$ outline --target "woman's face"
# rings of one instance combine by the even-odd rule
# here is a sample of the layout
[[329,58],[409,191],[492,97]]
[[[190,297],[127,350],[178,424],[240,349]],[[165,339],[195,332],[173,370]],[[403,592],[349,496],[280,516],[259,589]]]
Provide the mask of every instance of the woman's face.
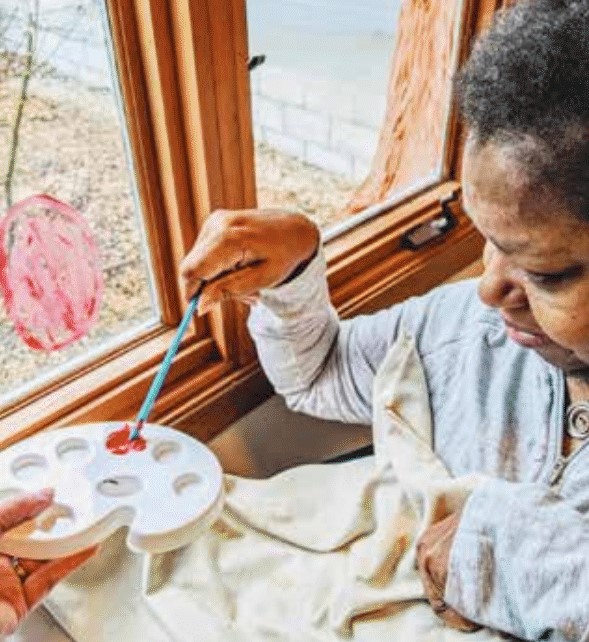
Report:
[[532,190],[526,185],[525,176],[506,148],[490,145],[479,147],[471,139],[466,146],[463,175],[464,205],[467,213],[486,240],[484,255],[485,270],[479,286],[479,295],[483,302],[498,309],[506,325],[508,336],[518,344],[537,351],[546,360],[570,373],[582,371],[589,375],[589,223],[578,220],[548,191]]

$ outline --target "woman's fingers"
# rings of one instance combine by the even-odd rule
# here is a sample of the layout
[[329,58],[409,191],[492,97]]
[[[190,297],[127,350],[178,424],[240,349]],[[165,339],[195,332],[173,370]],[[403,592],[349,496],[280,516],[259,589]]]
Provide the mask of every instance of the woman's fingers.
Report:
[[[203,292],[210,284],[222,279],[226,276],[242,270],[244,265],[251,268],[256,267],[264,261],[256,260],[246,260],[247,252],[244,250],[232,255],[233,259],[239,255],[240,258],[233,263],[229,268],[217,271],[211,276],[194,277],[185,280],[185,295],[187,302],[196,294],[199,289]],[[211,270],[207,272],[202,272],[202,274],[211,274]],[[205,281],[204,287],[201,288],[202,281]],[[211,258],[215,257],[213,252]],[[223,265],[227,265],[224,261]]]
[[465,618],[444,602],[444,587],[440,587],[434,579],[435,575],[432,571],[430,565],[432,561],[431,556],[423,554],[421,548],[420,553],[421,557],[418,565],[418,569],[425,591],[426,596],[432,608],[438,617],[444,621],[446,625],[463,632],[473,632],[479,630],[481,626]]
[[52,560],[48,561],[40,567],[24,581],[23,585],[26,602],[30,609],[39,601],[60,581],[80,566],[96,553],[98,547],[93,547],[69,557]]
[[279,281],[280,277],[276,277],[268,264],[264,263],[253,267],[246,267],[238,270],[226,276],[208,284],[204,289],[199,303],[198,314],[202,315],[209,311],[215,304],[223,300],[250,297],[257,299],[257,294],[259,290],[270,285],[273,280]]
[[12,635],[18,627],[19,619],[17,612],[9,602],[1,598],[0,599],[0,635]]
[[54,494],[52,489],[44,489],[33,494],[21,494],[0,503],[0,534],[5,532],[15,527],[23,522],[33,518],[51,505]]
[[207,220],[203,229],[196,243],[180,264],[181,275],[185,279],[188,298],[194,294],[201,280],[211,280],[221,273],[232,269],[236,266],[254,258],[247,227],[235,224],[237,214],[225,212],[215,212]]
[[[321,236],[316,225],[302,215],[276,210],[215,211],[207,219],[195,244],[180,265],[181,274],[185,282],[185,292],[188,300],[194,295],[203,281],[210,282],[224,277],[224,273],[245,266],[265,266],[269,269],[257,274],[266,274],[268,278],[259,280],[256,284],[258,289],[269,287],[287,277],[292,270],[315,252]],[[233,290],[235,296],[247,295],[249,290]],[[220,300],[218,296],[210,300]]]
[[[441,605],[443,602],[444,590],[436,584],[430,570],[431,559],[427,556],[421,556],[419,559],[418,570],[425,592],[427,598],[435,611],[436,609],[436,605]],[[421,552],[418,547],[418,557]]]
[[26,573],[30,575],[38,570],[42,566],[48,561],[46,560],[39,560],[23,559],[19,559],[19,564]]
[[0,602],[5,602],[9,603],[17,616],[18,621],[24,618],[28,610],[28,607],[24,597],[21,581],[18,577],[12,565],[12,561],[10,557],[5,555],[0,555]]
[[[70,557],[46,562],[24,559],[18,561],[19,565],[28,576],[22,582],[13,565],[13,558],[6,555],[0,555],[0,634],[11,635],[30,609],[58,582],[88,559],[97,551],[96,547]],[[32,519],[49,507],[53,503],[54,494],[52,489],[45,489],[36,493],[22,494],[0,503],[0,535],[26,521]]]
[[463,632],[475,632],[482,628],[481,626],[465,618],[453,609],[450,607],[446,606],[444,612],[438,614],[447,626]]

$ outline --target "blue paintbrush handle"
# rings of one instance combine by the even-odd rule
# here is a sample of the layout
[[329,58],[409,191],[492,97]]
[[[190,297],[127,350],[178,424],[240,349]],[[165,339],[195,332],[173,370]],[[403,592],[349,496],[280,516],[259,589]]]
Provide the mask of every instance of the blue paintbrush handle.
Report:
[[190,322],[197,308],[200,297],[199,291],[190,301],[186,311],[172,342],[153,381],[139,412],[136,425],[134,426],[130,435],[130,439],[136,439],[139,435],[139,429],[147,419],[164,382],[181,341]]

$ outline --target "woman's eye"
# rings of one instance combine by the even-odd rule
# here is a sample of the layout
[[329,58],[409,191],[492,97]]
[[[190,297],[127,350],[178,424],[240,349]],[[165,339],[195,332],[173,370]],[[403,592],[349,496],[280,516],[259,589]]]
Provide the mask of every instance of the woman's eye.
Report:
[[573,268],[557,273],[551,273],[527,272],[529,279],[536,284],[547,286],[560,284],[570,278],[571,278],[579,273],[579,268]]

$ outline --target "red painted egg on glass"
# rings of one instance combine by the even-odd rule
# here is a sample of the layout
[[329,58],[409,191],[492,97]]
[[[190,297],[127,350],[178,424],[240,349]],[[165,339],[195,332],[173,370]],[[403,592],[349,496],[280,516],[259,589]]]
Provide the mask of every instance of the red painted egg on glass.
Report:
[[0,291],[3,296],[7,312],[18,334],[29,347],[38,350],[53,351],[69,345],[86,335],[98,318],[104,287],[98,252],[90,227],[82,215],[70,206],[48,195],[34,195],[13,205],[0,222]]

